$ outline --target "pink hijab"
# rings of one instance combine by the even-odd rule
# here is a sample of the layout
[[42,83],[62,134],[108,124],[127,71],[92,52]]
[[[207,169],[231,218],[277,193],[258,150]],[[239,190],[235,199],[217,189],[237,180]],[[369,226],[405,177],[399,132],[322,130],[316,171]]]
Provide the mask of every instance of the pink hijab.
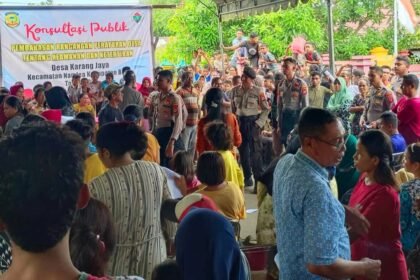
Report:
[[[142,81],[142,85],[138,88],[138,90],[142,95],[142,96],[146,98],[147,97],[149,96],[150,92],[150,90],[149,89],[152,84],[151,79],[148,77],[144,77]],[[148,81],[150,86],[149,87],[149,88],[143,86],[143,85],[146,80]]]
[[23,86],[19,84],[17,84],[13,85],[10,89],[10,95],[15,96],[17,96],[17,93],[20,88],[23,88]]

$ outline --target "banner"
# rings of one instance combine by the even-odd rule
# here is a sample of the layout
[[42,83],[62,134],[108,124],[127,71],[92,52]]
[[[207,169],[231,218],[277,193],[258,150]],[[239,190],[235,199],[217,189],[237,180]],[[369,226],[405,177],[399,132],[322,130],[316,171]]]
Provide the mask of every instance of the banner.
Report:
[[136,73],[137,81],[141,81],[142,77],[152,77],[153,69],[153,55],[151,39],[151,8],[145,7],[104,7],[53,7],[15,8],[7,7],[7,11],[0,7],[1,27],[0,31],[1,53],[2,84],[8,88],[18,81],[23,82],[25,88],[31,88],[36,85],[49,81],[54,85],[62,86],[66,88],[70,85],[73,74],[79,74],[83,77],[90,78],[92,71],[98,71],[100,75],[100,80],[105,80],[105,74],[111,71],[114,75],[114,80],[119,82],[122,77],[122,68],[127,65]]

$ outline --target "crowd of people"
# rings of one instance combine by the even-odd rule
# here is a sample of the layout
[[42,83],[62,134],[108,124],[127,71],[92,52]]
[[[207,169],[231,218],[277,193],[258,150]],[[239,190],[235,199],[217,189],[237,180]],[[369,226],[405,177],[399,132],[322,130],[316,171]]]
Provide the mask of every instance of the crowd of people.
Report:
[[276,247],[277,255],[269,260],[268,279],[360,279],[405,280],[420,276],[420,97],[418,76],[409,73],[410,60],[403,56],[396,57],[394,66],[371,66],[368,73],[345,65],[335,73],[328,73],[313,43],[297,38],[290,46],[291,56],[277,59],[253,32],[247,39],[239,29],[231,46],[223,49],[235,51],[230,58],[217,53],[213,60],[201,49],[194,53],[192,65],[179,70],[176,80],[172,71],[156,68],[152,78],[144,77],[138,84],[135,72],[128,67],[122,68],[123,78],[118,83],[110,72],[101,82],[97,71],[93,71],[90,80],[74,74],[68,89],[47,82],[34,86],[32,97],[24,96],[24,84],[18,82],[10,88],[1,88],[0,103],[0,155],[0,279],[133,279],[159,280],[194,279],[252,279],[248,261],[240,246],[240,221],[246,218],[245,189],[258,195],[257,243]]

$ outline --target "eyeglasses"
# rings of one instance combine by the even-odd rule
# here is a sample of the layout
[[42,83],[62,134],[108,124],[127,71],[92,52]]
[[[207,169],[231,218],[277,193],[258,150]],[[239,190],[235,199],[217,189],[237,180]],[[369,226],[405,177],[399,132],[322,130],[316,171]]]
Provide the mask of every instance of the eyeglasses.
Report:
[[329,145],[334,147],[337,150],[341,150],[346,144],[349,138],[349,135],[342,137],[340,141],[336,143],[332,143],[328,141],[322,139],[318,137],[313,137],[316,139],[321,142]]

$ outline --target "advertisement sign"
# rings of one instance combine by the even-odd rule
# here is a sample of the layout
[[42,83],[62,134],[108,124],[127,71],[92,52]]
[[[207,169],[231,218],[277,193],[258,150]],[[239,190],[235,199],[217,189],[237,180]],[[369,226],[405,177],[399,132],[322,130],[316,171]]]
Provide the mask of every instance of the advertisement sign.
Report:
[[98,71],[100,75],[100,80],[105,80],[105,74],[111,71],[114,75],[114,80],[119,82],[122,77],[122,67],[127,66],[134,70],[139,81],[144,77],[152,77],[153,69],[153,55],[151,37],[151,8],[147,7],[41,7],[23,8],[3,7],[0,11],[1,29],[0,27],[2,84],[7,87],[14,85],[17,81],[22,81],[26,89],[47,81],[66,88],[70,85],[73,74],[79,74],[83,77],[90,78],[92,71]]

